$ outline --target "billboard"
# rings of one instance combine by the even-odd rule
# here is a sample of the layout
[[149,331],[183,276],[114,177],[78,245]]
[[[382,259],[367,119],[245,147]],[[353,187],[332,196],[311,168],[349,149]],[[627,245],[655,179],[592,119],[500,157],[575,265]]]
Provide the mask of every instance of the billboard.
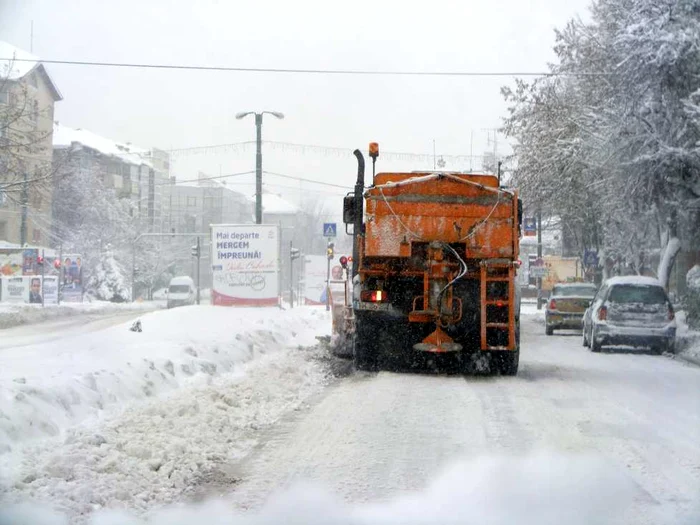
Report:
[[29,280],[21,276],[2,277],[2,292],[1,290],[2,301],[8,303],[29,303],[29,289],[30,285]]
[[43,277],[43,292],[44,304],[49,305],[53,305],[58,304],[58,276],[47,276],[49,275]]
[[23,250],[0,250],[0,275],[5,276],[22,276],[24,258],[23,257]]
[[307,305],[322,305],[326,304],[326,297],[327,257],[320,255],[311,255],[304,258],[304,303]]
[[275,306],[279,304],[280,288],[280,237],[279,226],[273,225],[211,225],[212,296],[212,304],[224,306]]
[[61,286],[61,300],[67,302],[82,302],[83,298],[83,275],[82,258],[80,254],[64,254],[61,266]]

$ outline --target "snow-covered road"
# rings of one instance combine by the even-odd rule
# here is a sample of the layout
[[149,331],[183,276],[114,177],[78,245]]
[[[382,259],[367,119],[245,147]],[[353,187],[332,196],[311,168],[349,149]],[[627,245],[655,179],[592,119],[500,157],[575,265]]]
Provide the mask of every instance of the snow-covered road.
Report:
[[22,325],[5,329],[0,332],[0,350],[8,348],[15,348],[76,337],[76,335],[98,331],[140,317],[145,312],[141,311],[131,311],[113,312],[107,311],[89,314],[77,315],[57,320],[48,321],[36,324]]
[[[473,462],[486,455],[526,455],[538,453],[573,459],[582,454],[592,457],[588,476],[602,481],[571,487],[579,473],[564,461],[560,466],[568,472],[556,472],[551,464],[531,463],[527,473],[502,468],[504,478],[521,476],[526,486],[514,489],[506,479],[486,480],[482,492],[501,492],[500,484],[512,491],[501,498],[532,492],[535,499],[552,498],[553,511],[565,503],[556,501],[567,489],[581,492],[578,501],[559,511],[586,514],[591,490],[602,496],[618,493],[623,498],[625,483],[629,481],[631,503],[618,521],[626,523],[677,523],[689,512],[697,512],[700,499],[700,369],[659,356],[625,353],[593,354],[581,346],[579,333],[547,337],[533,315],[524,317],[521,371],[517,377],[467,377],[388,373],[357,374],[332,388],[313,409],[276,429],[265,445],[244,461],[228,468],[245,481],[229,495],[240,509],[257,508],[269,494],[302,479],[317,482],[351,503],[384,500],[421,489],[443,470],[461,458]],[[562,481],[552,494],[537,494],[543,477],[551,476]],[[620,475],[625,482],[610,485],[605,475]],[[473,483],[461,478],[459,482],[471,487]]]
[[[627,352],[590,353],[575,332],[545,337],[541,313],[523,309],[521,369],[517,377],[469,377],[429,374],[353,373],[329,383],[328,363],[313,336],[326,334],[331,322],[323,310],[301,309],[287,312],[204,307],[148,314],[143,334],[133,335],[121,325],[74,339],[76,351],[62,351],[54,344],[26,348],[61,365],[55,377],[31,376],[33,358],[26,349],[12,350],[11,370],[0,371],[0,385],[14,394],[8,410],[10,435],[32,436],[32,422],[43,421],[58,429],[59,437],[22,447],[11,441],[0,463],[14,473],[0,490],[0,523],[66,523],[33,505],[2,516],[2,500],[13,504],[29,498],[54,508],[71,523],[143,524],[139,517],[149,513],[149,524],[223,523],[349,523],[422,524],[435,523],[556,525],[700,523],[700,368],[667,357]],[[40,399],[64,401],[67,416],[41,410]],[[86,417],[95,410],[93,398],[116,404],[95,420]],[[90,369],[104,367],[124,380],[110,383]],[[80,401],[64,400],[63,391],[78,392]],[[175,502],[186,505],[159,511],[159,505]],[[149,396],[139,394],[143,381],[148,382]],[[91,347],[96,336],[110,344]]]

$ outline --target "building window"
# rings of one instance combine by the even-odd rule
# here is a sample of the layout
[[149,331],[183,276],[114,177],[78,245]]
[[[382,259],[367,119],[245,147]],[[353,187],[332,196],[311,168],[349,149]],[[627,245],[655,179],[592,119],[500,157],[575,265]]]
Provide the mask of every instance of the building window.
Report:
[[187,206],[190,207],[190,206],[194,207],[197,205],[197,201],[196,197],[187,196]]
[[34,243],[38,243],[41,242],[42,237],[41,230],[37,229],[34,229],[32,235],[32,239]]
[[32,87],[37,88],[38,88],[38,83],[36,74],[33,74],[29,76],[29,83]]
[[37,124],[39,119],[39,108],[38,101],[34,100],[32,106],[32,119],[35,124]]
[[7,237],[7,223],[6,221],[2,221],[1,223],[0,221],[0,240],[8,240]]

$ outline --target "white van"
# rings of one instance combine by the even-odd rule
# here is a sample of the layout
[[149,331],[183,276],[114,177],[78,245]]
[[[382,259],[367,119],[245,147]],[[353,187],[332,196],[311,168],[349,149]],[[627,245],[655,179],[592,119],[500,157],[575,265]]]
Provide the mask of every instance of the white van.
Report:
[[195,304],[196,296],[196,290],[193,280],[187,276],[181,276],[172,278],[169,284],[167,296],[167,308],[170,308],[178,306],[191,305]]

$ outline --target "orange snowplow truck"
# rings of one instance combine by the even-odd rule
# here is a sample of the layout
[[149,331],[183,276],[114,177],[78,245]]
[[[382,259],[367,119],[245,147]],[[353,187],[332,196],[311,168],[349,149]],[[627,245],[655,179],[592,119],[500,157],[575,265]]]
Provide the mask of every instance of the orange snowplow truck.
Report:
[[506,375],[516,375],[519,361],[519,293],[516,282],[522,209],[517,192],[501,188],[498,176],[447,172],[374,173],[374,166],[379,155],[378,144],[371,143],[373,181],[369,189],[364,187],[365,160],[359,149],[354,152],[358,162],[358,175],[354,193],[345,196],[343,215],[347,233],[353,234],[352,301],[350,331],[343,339],[351,346],[355,366],[360,369],[403,367],[422,361],[416,357],[430,353],[455,355],[465,372],[482,356],[489,358],[491,370]]

